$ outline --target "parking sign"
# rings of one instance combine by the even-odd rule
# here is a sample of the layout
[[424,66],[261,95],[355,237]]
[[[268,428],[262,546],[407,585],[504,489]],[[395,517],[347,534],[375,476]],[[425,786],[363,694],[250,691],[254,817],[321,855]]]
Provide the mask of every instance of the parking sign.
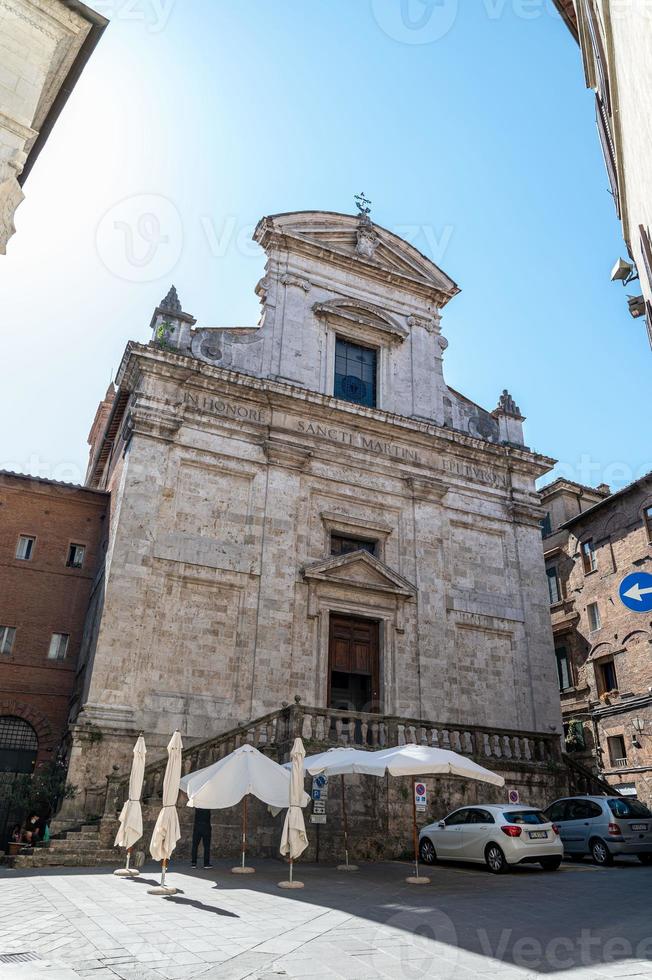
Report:
[[425,811],[427,807],[427,790],[425,784],[417,781],[414,786],[415,799],[415,803],[417,811]]

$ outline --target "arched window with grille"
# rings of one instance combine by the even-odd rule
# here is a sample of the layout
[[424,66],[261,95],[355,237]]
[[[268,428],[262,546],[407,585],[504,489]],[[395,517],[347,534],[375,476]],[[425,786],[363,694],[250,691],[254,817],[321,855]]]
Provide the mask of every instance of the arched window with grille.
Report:
[[29,723],[19,717],[10,715],[8,716],[0,716],[0,772],[23,773],[32,773],[38,750],[38,739],[35,731]]

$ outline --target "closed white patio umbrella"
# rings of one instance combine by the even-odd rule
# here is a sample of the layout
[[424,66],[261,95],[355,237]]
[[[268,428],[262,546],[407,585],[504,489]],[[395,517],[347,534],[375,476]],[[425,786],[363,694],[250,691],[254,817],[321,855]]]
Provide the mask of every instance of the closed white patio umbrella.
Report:
[[179,731],[176,730],[167,746],[168,758],[163,784],[162,807],[155,825],[150,844],[150,852],[153,858],[162,862],[161,885],[149,890],[149,894],[174,894],[178,889],[164,885],[166,872],[170,857],[181,835],[176,805],[178,795],[182,761],[181,757],[183,745]]
[[291,759],[289,805],[284,824],[280,848],[281,854],[289,856],[290,862],[289,880],[280,882],[279,886],[283,888],[302,888],[304,883],[293,880],[293,863],[303,852],[308,847],[308,842],[302,809],[305,804],[304,799],[307,795],[304,790],[304,770],[305,751],[301,738],[296,738],[291,751]]
[[141,797],[146,755],[146,747],[142,733],[138,738],[133,750],[133,758],[129,784],[128,799],[124,804],[119,817],[120,825],[115,839],[114,846],[127,848],[126,866],[113,872],[118,876],[138,876],[140,871],[130,868],[130,859],[133,846],[142,836],[143,831],[142,820]]
[[[210,766],[187,775],[180,780],[180,787],[188,796],[188,806],[209,809],[220,809],[234,806],[243,799],[242,861],[241,866],[232,869],[233,873],[251,873],[254,869],[245,866],[247,813],[247,797],[250,793],[277,810],[287,808],[290,797],[291,773],[249,744],[245,744]],[[302,801],[298,806],[305,806],[310,800],[302,788]]]

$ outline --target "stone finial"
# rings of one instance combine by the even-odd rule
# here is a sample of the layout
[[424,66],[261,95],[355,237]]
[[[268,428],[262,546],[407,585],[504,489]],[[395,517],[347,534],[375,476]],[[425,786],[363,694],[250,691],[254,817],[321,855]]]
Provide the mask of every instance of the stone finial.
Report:
[[504,389],[499,399],[498,405],[495,411],[516,418],[522,418],[520,410],[513,398],[509,393],[507,389]]
[[166,295],[155,310],[150,325],[152,332],[152,342],[157,346],[168,349],[173,349],[183,352],[189,352],[191,347],[191,331],[196,322],[195,318],[183,311],[176,288],[173,284]]
[[182,313],[182,308],[175,285],[171,285],[170,289],[159,305],[159,309],[168,313]]

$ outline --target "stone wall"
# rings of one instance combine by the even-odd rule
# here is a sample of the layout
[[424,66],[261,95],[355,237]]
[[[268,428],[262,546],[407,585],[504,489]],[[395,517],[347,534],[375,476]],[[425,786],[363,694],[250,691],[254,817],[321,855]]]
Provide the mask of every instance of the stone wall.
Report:
[[[5,253],[7,243],[14,231],[14,212],[24,198],[21,175],[31,154],[37,155],[39,132],[47,133],[49,114],[59,114],[54,108],[56,102],[63,103],[75,84],[76,75],[73,69],[76,61],[80,72],[81,60],[85,61],[107,21],[89,8],[74,7],[62,0],[4,0],[0,7],[0,255]],[[86,42],[85,56],[79,54]]]

